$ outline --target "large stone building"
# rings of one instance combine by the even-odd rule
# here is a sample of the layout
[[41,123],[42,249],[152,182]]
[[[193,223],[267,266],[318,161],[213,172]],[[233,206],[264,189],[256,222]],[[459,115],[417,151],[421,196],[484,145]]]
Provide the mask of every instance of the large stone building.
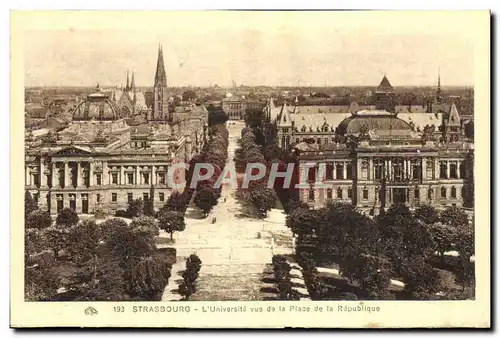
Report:
[[[178,109],[175,121],[169,121],[167,115],[155,114],[154,119],[140,125],[130,126],[127,122],[125,110],[120,108],[114,99],[97,87],[96,93],[91,94],[74,109],[72,123],[65,129],[58,132],[52,131],[42,137],[37,137],[30,133],[26,135],[25,154],[25,187],[34,197],[42,209],[48,210],[54,215],[66,206],[84,214],[93,213],[99,209],[109,213],[126,208],[129,200],[139,198],[148,199],[152,187],[154,187],[154,201],[157,208],[161,207],[172,192],[167,175],[168,170],[172,163],[189,161],[201,148],[205,142],[208,113],[204,107],[192,105]],[[164,69],[157,69],[154,82],[156,88],[158,83],[163,84]],[[162,87],[162,97],[160,101],[163,109],[163,97],[167,98],[168,92],[166,87]],[[183,179],[183,170],[174,172],[174,179]],[[163,60],[158,60],[158,67],[163,68]]]
[[[299,189],[301,200],[315,206],[322,206],[329,200],[351,202],[360,208],[375,211],[401,201],[412,207],[422,203],[429,203],[438,207],[451,205],[473,207],[473,142],[464,137],[457,108],[454,103],[444,108],[438,101],[432,112],[413,113],[409,111],[398,115],[389,80],[385,76],[376,91],[377,99],[375,107],[362,107],[352,104],[344,110],[340,108],[294,106],[292,110],[286,104],[275,108],[271,99],[266,109],[267,117],[276,124],[279,146],[296,152],[299,163],[312,165],[307,174],[308,187]],[[323,182],[327,187],[315,186],[316,181]]]

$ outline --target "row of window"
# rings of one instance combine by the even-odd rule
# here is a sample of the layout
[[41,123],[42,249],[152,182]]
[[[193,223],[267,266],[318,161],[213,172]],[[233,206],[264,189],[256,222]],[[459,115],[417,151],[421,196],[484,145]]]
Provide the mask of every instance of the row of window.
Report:
[[[126,173],[125,176],[126,180],[126,184],[130,185],[137,184],[134,180],[136,174],[132,173]],[[157,173],[157,184],[166,184],[166,173],[160,172],[161,173]],[[119,183],[119,174],[117,173],[111,173],[111,184],[118,185]],[[142,184],[150,184],[150,173],[145,172],[147,173],[142,173]],[[96,185],[102,185],[101,174],[96,174]]]
[[[165,200],[165,193],[161,192],[159,192],[158,195],[158,199],[160,202],[164,202]],[[127,193],[127,200],[129,203],[134,200],[134,198],[133,193]],[[111,196],[111,201],[112,203],[116,203],[117,201],[117,193],[112,193]],[[143,193],[142,199],[144,201],[149,199],[149,193]],[[100,194],[97,194],[97,202],[100,202]]]
[[[457,199],[457,188],[453,185],[450,189],[449,199]],[[448,189],[445,187],[441,187],[440,192],[441,198],[448,198]],[[309,201],[315,201],[315,189],[310,188],[309,193],[308,197]],[[343,189],[339,187],[336,190],[336,199],[343,199]],[[368,200],[369,196],[369,192],[367,188],[362,189],[362,200]],[[433,200],[434,192],[434,188],[429,188],[427,194],[427,200]],[[420,189],[414,189],[414,198],[419,201],[420,198]],[[326,194],[328,199],[333,199],[333,189],[327,189]],[[347,198],[352,200],[352,188],[347,188]],[[462,199],[466,194],[464,185],[461,189],[461,193]],[[377,188],[375,193],[377,196],[379,192]]]

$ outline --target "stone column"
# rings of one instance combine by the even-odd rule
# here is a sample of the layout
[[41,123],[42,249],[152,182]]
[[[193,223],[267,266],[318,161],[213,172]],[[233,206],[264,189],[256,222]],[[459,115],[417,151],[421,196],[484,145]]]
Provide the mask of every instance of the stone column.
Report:
[[69,164],[66,160],[64,163],[64,188],[70,187],[69,186]]
[[[440,175],[440,166],[439,159],[436,157],[434,160],[434,179],[439,179]],[[435,193],[435,196],[437,196],[440,194]],[[434,198],[437,199],[437,198],[438,197]]]
[[151,172],[150,176],[152,177],[150,177],[151,183],[152,185],[156,185],[157,180],[156,179],[156,174],[155,167],[153,164],[151,167]]
[[427,179],[426,174],[426,160],[427,162],[426,158],[422,157],[421,160],[421,173],[422,179]]
[[41,159],[40,164],[40,174],[39,172],[40,178],[40,186],[43,188],[47,187],[47,176],[45,175],[45,171],[46,169],[44,164],[43,159]]
[[403,179],[406,179],[408,177],[407,174],[408,167],[407,163],[407,159],[403,159]]
[[457,171],[457,178],[459,179],[463,178],[461,176],[460,170],[461,166],[460,161],[457,161],[456,169]]
[[449,179],[450,179],[450,161],[448,161],[450,160],[446,161],[446,178]]
[[374,164],[373,157],[370,157],[369,160],[368,175],[367,173],[368,180],[370,180],[374,178]]
[[31,182],[30,171],[28,166],[26,166],[25,169],[25,186],[31,186]]
[[337,177],[336,164],[338,164],[334,161],[332,162],[333,164],[333,176],[332,174],[333,180],[335,180],[337,179]]
[[125,185],[126,183],[124,167],[123,164],[120,168],[120,172],[119,183],[121,185]]
[[[89,185],[90,187],[94,185],[94,162],[92,161],[91,161],[87,163],[89,163]],[[102,180],[102,176],[101,179],[101,184],[103,183]],[[89,197],[89,202],[90,200],[90,195]],[[89,205],[90,207],[90,202]]]
[[347,170],[348,162],[343,162],[343,178],[344,180],[347,179]]
[[109,170],[107,161],[103,161],[102,164],[102,185],[105,185],[110,184],[109,177]]
[[136,185],[142,184],[140,174],[140,168],[141,167],[137,166],[134,168],[136,169],[135,182]]
[[388,176],[389,180],[392,180],[392,163],[391,159],[388,159]]
[[77,162],[77,171],[76,186],[78,187],[82,185],[82,181],[83,181],[82,177],[82,173],[81,162],[79,162],[81,161]]
[[358,180],[361,179],[361,173],[363,160],[359,158],[358,158],[356,162],[356,177]]
[[56,162],[52,162],[52,173],[51,178],[52,182],[51,183],[53,188],[58,186],[59,183],[57,178],[58,174],[57,173],[57,169]]

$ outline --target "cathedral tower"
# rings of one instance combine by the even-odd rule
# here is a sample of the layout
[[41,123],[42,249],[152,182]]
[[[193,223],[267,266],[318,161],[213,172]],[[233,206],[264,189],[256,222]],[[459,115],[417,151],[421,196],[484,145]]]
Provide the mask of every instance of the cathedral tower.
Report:
[[154,80],[153,99],[152,120],[160,120],[164,121],[169,120],[168,98],[167,89],[167,80],[164,63],[161,44],[158,51],[158,57],[156,71]]

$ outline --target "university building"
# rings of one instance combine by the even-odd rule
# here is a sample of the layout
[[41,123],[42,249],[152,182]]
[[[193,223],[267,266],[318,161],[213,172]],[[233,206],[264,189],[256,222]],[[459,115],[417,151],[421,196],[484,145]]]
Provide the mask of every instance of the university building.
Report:
[[[169,167],[174,163],[189,161],[202,147],[206,139],[206,131],[208,120],[208,114],[205,108],[193,105],[179,109],[168,107],[168,91],[162,53],[160,48],[158,56],[158,67],[154,81],[154,105],[146,123],[131,127],[126,120],[128,116],[124,116],[125,109],[121,109],[109,93],[102,92],[99,87],[75,108],[72,121],[67,128],[58,132],[52,131],[43,137],[36,137],[29,132],[25,140],[25,189],[31,193],[41,208],[55,214],[67,206],[79,213],[88,214],[100,209],[110,214],[127,207],[128,201],[138,198],[147,199],[153,186],[155,207],[161,207],[172,192],[167,175]],[[174,172],[173,182],[183,179],[184,170]]]
[[[296,152],[299,163],[313,166],[306,175],[309,187],[300,189],[301,200],[317,207],[324,205],[328,200],[350,202],[362,209],[378,211],[380,207],[387,207],[394,203],[405,203],[411,207],[426,203],[439,207],[452,206],[473,207],[474,180],[473,173],[473,142],[465,138],[458,111],[454,103],[447,107],[436,101],[432,111],[397,113],[402,110],[395,105],[393,89],[385,75],[375,92],[376,102],[375,107],[359,107],[355,103],[345,108],[336,107],[334,112],[331,107],[288,107],[286,103],[279,107],[274,107],[271,99],[266,109],[268,119],[275,123],[280,147]],[[317,187],[315,181],[324,182],[328,187]]]

